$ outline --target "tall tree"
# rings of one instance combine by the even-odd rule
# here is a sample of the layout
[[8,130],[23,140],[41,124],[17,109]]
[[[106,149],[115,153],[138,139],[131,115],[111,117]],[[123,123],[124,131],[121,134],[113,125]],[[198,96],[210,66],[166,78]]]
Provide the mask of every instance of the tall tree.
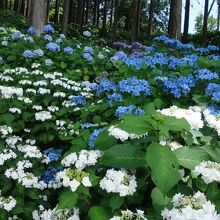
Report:
[[78,0],[78,2],[77,6],[78,4],[77,9],[77,25],[78,25],[80,30],[82,30],[83,24],[83,17],[84,5],[84,1],[82,0]]
[[18,10],[19,5],[19,1],[17,0],[15,0],[14,3],[14,9],[13,10],[17,12]]
[[183,42],[186,42],[184,43],[188,42],[188,36],[189,24],[190,8],[190,0],[186,0],[185,5],[185,12],[184,25],[183,38]]
[[55,23],[58,23],[60,19],[60,12],[59,14],[60,8],[60,0],[56,0],[55,3]]
[[139,32],[139,27],[140,15],[139,17],[140,13],[140,8],[141,0],[133,0],[133,6],[132,21],[132,32],[131,34],[132,38],[132,42],[137,41]]
[[38,1],[32,0],[31,7],[34,7],[29,11],[32,11],[32,13],[29,18],[31,18],[30,22],[31,26],[35,27],[38,31],[38,33],[41,33],[43,30],[43,26],[45,25],[47,10],[47,0],[36,0]]
[[120,0],[115,0],[114,3],[114,15],[113,30],[113,42],[116,41],[117,32],[118,28],[119,12],[119,10]]
[[68,23],[73,23],[74,21],[74,16],[75,18],[74,11],[75,13],[74,9],[74,5],[76,4],[75,0],[70,0],[69,11],[68,19]]
[[107,11],[108,7],[108,0],[104,0],[104,4],[103,17],[103,21],[102,26],[103,32],[106,32],[106,27],[107,15],[108,9]]
[[147,30],[147,36],[148,40],[152,40],[151,39],[153,28],[153,18],[154,4],[154,0],[150,0],[149,11],[149,16]]
[[168,29],[169,35],[172,38],[179,39],[180,41],[181,37],[181,26],[182,8],[182,0],[171,0],[170,7],[169,27]]
[[20,13],[23,15],[25,15],[25,11],[26,1],[25,0],[21,0],[21,2]]
[[70,0],[64,0],[63,7],[63,11],[62,26],[62,33],[66,35],[68,30],[68,20],[69,10]]
[[48,23],[49,23],[49,19],[50,7],[50,0],[47,0],[47,4],[46,13],[46,18],[45,22]]
[[110,29],[112,29],[112,25],[113,21],[112,23],[113,19],[113,15],[114,5],[114,0],[111,0],[111,4],[110,17]]
[[99,26],[100,12],[100,0],[97,0],[97,6],[96,13],[97,11],[96,20],[96,25]]
[[99,0],[94,0],[93,13],[93,25],[95,25],[97,20],[97,1]]
[[86,0],[86,8],[85,19],[85,23],[87,26],[88,23],[89,13],[90,3],[89,5],[90,1],[88,0]]
[[208,19],[209,4],[209,0],[205,0],[204,15],[203,21],[202,36],[204,45],[206,45],[207,39],[207,35]]

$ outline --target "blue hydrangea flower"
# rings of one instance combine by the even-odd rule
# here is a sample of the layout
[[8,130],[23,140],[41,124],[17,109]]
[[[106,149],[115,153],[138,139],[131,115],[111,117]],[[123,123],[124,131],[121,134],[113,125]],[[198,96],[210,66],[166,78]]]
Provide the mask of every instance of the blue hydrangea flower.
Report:
[[105,58],[103,54],[99,53],[98,55],[98,59],[99,59],[101,60]]
[[59,52],[60,50],[60,46],[58,44],[50,42],[50,43],[47,44],[46,47],[49,51],[54,52]]
[[4,57],[0,56],[0,62],[3,62],[3,58]]
[[63,39],[67,37],[63,34],[58,35],[61,36],[59,37]]
[[33,58],[35,56],[34,52],[33,52],[30,50],[26,50],[23,52],[23,56],[28,59],[31,58]]
[[97,94],[101,94],[107,91],[109,92],[110,91],[116,91],[116,84],[107,79],[101,79],[100,83],[98,85],[97,90]]
[[113,106],[113,102],[116,101],[118,102],[123,101],[123,98],[121,94],[117,93],[112,93],[114,94],[109,94],[108,97],[108,102],[111,107]]
[[42,49],[38,49],[34,51],[34,54],[39,57],[41,57],[45,54],[44,53]]
[[215,79],[219,79],[219,77],[217,73],[213,72],[209,71],[211,70],[205,69],[198,69],[200,70],[196,70],[195,73],[195,78],[198,80],[207,80],[209,81]]
[[34,42],[34,39],[30,36],[26,37],[23,39],[27,42],[32,43]]
[[149,84],[146,80],[142,80],[135,78],[137,77],[133,77],[125,80],[121,80],[118,84],[119,88],[119,91],[127,93],[131,93],[135,96],[141,96],[139,95],[143,94],[147,96],[151,94],[151,90]]
[[69,54],[67,55],[71,55],[73,53],[73,49],[70,47],[65,47],[64,49],[64,53]]
[[3,41],[2,40],[1,45],[7,47],[8,45],[8,41]]
[[93,62],[94,60],[94,58],[89,54],[91,53],[83,53],[83,58],[84,58],[89,62]]
[[85,106],[86,104],[86,100],[84,96],[78,95],[79,96],[75,96],[71,97],[72,104],[73,103],[76,105],[80,105]]
[[36,35],[37,33],[37,29],[33,27],[31,27],[27,30],[27,34],[32,35]]
[[98,125],[99,124],[89,123],[83,123],[85,124],[81,124],[81,128],[84,129],[92,127],[97,127]]
[[92,132],[89,138],[89,145],[88,143],[89,147],[94,147],[95,145],[95,141],[98,136],[104,131],[104,128],[99,128],[101,129],[97,129]]
[[15,40],[20,38],[21,36],[21,32],[19,31],[15,31],[15,32],[11,34],[12,41],[13,40]]
[[45,171],[42,177],[41,176],[41,180],[48,184],[49,183],[55,180],[56,180],[57,174],[59,172],[63,170],[63,168],[61,166],[57,168],[55,168],[51,166],[49,166]]
[[57,44],[61,44],[63,42],[62,38],[58,38],[56,41]]
[[49,148],[49,149],[43,151],[43,154],[47,156],[50,160],[51,161],[58,161],[61,157],[62,150],[60,149]]
[[211,114],[217,116],[215,115],[220,115],[220,107],[215,105],[212,105],[207,107]]
[[47,66],[51,66],[53,63],[54,62],[50,59],[46,59],[45,62],[46,67]]
[[116,110],[115,115],[119,117],[120,119],[121,117],[121,116],[125,114],[129,114],[140,115],[144,113],[144,110],[140,108],[135,106],[136,105],[131,105],[127,106],[119,106]]
[[209,83],[207,87],[205,92],[206,94],[206,95],[210,96],[214,93],[220,91],[220,84],[213,83]]
[[46,33],[54,33],[54,28],[49,24],[48,24],[43,27],[43,31]]
[[208,45],[207,48],[209,51],[218,51],[219,49],[219,47],[214,45]]
[[47,34],[45,36],[44,34],[44,39],[47,41],[52,41],[53,38],[51,38],[53,37]]
[[94,54],[94,51],[92,47],[86,47],[88,46],[84,47],[84,51],[85,53]]

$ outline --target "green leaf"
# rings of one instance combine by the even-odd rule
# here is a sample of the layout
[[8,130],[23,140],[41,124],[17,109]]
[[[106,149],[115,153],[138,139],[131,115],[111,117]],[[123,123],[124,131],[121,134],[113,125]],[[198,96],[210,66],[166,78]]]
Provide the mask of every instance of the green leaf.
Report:
[[64,69],[66,68],[67,64],[63,62],[61,62],[60,65],[61,68]]
[[180,165],[184,167],[192,170],[199,164],[203,161],[209,160],[209,156],[207,152],[204,149],[200,148],[193,148],[183,147],[174,151],[174,153],[176,156]]
[[118,195],[113,195],[110,200],[110,205],[112,209],[112,211],[113,211],[120,208],[124,201],[123,197],[121,197]]
[[123,116],[123,121],[118,127],[130,133],[137,134],[137,135],[141,135],[146,134],[149,130],[150,132],[151,128],[148,122],[148,120],[146,116],[145,115],[139,116],[129,115],[125,115],[127,116]]
[[161,212],[161,211],[164,207],[168,205],[171,200],[169,197],[163,195],[159,188],[155,187],[152,191],[151,193],[152,203],[154,207],[155,210],[159,212]]
[[212,146],[206,145],[204,148],[204,149],[215,162],[220,163],[220,148],[218,148],[214,146]]
[[178,169],[179,166],[178,161],[174,153],[167,148],[156,143],[152,143],[148,148],[146,155],[146,160],[152,171],[152,180],[161,191],[164,195],[174,186],[176,185],[181,178],[181,175]]
[[59,201],[58,206],[60,209],[73,208],[77,202],[79,195],[75,192],[69,191],[65,191],[67,192],[62,193],[60,197],[59,196]]
[[134,169],[145,166],[146,163],[145,158],[144,152],[143,152],[136,147],[132,145],[128,144],[123,144],[125,145],[116,145],[112,147],[106,151],[105,152],[101,160],[102,164],[108,166],[119,168],[123,168]]
[[91,208],[90,209],[88,213],[88,216],[90,220],[108,220],[109,218],[105,209],[104,208],[97,206],[95,206]]

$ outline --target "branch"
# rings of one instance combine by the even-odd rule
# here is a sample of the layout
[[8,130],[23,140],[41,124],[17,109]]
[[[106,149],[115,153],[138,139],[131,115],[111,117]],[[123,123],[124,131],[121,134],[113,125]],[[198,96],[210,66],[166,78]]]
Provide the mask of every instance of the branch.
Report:
[[215,0],[213,0],[209,10],[208,13],[208,17],[213,7]]

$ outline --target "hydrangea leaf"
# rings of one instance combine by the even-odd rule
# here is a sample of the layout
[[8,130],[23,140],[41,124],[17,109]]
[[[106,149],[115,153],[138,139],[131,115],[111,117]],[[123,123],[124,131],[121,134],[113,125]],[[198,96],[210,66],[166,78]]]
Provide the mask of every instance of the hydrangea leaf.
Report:
[[146,160],[152,171],[152,172],[151,176],[153,181],[156,185],[161,191],[164,195],[174,186],[176,185],[181,178],[181,175],[178,169],[179,166],[178,161],[174,153],[167,148],[156,143],[152,143],[148,148],[146,155]]

